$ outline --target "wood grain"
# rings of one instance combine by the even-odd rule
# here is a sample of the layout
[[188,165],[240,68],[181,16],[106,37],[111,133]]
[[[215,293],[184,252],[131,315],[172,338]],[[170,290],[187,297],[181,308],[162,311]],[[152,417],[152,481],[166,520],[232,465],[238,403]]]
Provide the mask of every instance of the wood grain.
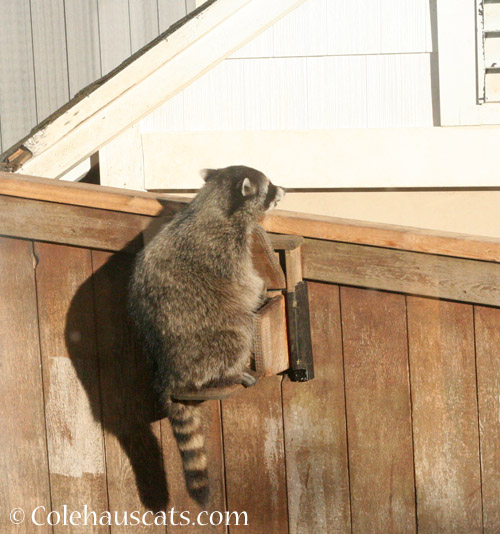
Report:
[[500,309],[476,306],[475,311],[475,333],[477,368],[477,376],[481,449],[483,522],[484,534],[494,534],[500,532],[500,509],[499,505],[500,485],[500,419],[498,415],[500,411],[500,360],[498,356],[500,347]]
[[445,232],[441,232],[416,228],[315,215],[298,213],[279,210],[274,210],[264,220],[263,227],[269,232],[290,234],[327,240],[362,244],[393,249],[397,249],[490,261],[500,262],[500,239]]
[[[204,402],[201,406],[202,415],[201,416],[203,432],[205,437],[205,446],[208,462],[210,489],[210,497],[207,505],[202,508],[189,497],[186,490],[181,459],[168,419],[162,419],[161,427],[163,454],[170,494],[170,502],[169,507],[173,506],[178,511],[189,511],[191,521],[195,520],[199,513],[205,510],[209,512],[218,511],[223,513],[226,509],[225,492],[224,467],[221,427],[221,410],[219,401],[212,400]],[[200,530],[200,526],[194,525],[169,525],[168,533],[176,533],[197,534]],[[215,534],[223,534],[228,531],[225,525],[214,526],[208,525],[203,527],[200,531]],[[208,523],[208,515],[201,515],[201,522]],[[181,522],[179,515],[174,518],[177,523]]]
[[253,233],[252,250],[252,257],[254,266],[261,277],[263,279],[268,290],[281,289],[286,288],[286,279],[270,240],[265,231],[258,225]]
[[138,243],[131,246],[136,248],[142,244],[141,232],[147,228],[152,219],[137,215],[131,216],[116,212],[107,212],[100,210],[46,202],[28,200],[12,197],[0,197],[0,234],[44,241],[110,250],[120,250],[133,240],[138,238]]
[[188,200],[177,196],[161,195],[112,187],[82,183],[76,183],[31,176],[18,175],[0,171],[0,194],[4,195],[80,206],[152,216],[160,215],[166,208],[170,208],[174,212],[179,210]]
[[346,403],[353,533],[389,533],[416,532],[415,495],[414,486],[411,415],[406,323],[405,314],[405,298],[399,295],[342,287],[341,292],[342,326],[343,332]]
[[286,319],[285,298],[281,293],[275,296],[258,311],[254,319],[254,344],[253,348],[256,372],[265,376],[273,376],[289,369],[290,365],[289,360],[289,352],[286,327],[287,323]]
[[366,246],[306,239],[302,249],[304,278],[419,295],[437,297],[468,302],[495,305],[500,305],[500,265],[486,262],[403,251],[397,251]]
[[[28,516],[39,505],[50,511],[50,492],[47,456],[44,404],[36,306],[36,294],[34,272],[34,260],[31,242],[0,237],[0,399],[0,422],[2,430],[0,434],[0,528],[2,533],[31,533],[34,526],[27,520],[21,525],[13,525],[9,519],[10,510],[21,506]],[[45,525],[36,528],[41,533],[52,533],[52,527]]]
[[302,259],[302,251],[300,247],[292,250],[284,250],[286,275],[287,291],[291,292],[295,291],[297,284],[303,280]]
[[[92,251],[94,277],[87,282],[93,286],[95,303],[103,420],[105,444],[109,502],[110,511],[138,510],[142,515],[149,509],[165,509],[167,496],[163,466],[159,423],[149,426],[150,412],[154,412],[147,375],[143,363],[136,357],[134,342],[126,318],[126,289],[131,267],[131,256]],[[140,532],[165,532],[165,526],[134,526]],[[113,534],[130,532],[130,526],[113,527]]]
[[[104,447],[101,423],[101,408],[99,388],[99,373],[96,346],[92,287],[88,284],[79,289],[92,274],[91,253],[86,249],[43,243],[35,243],[35,251],[38,261],[36,272],[41,351],[45,398],[45,407],[52,504],[54,510],[61,510],[65,503],[70,510],[82,510],[84,505],[99,514],[108,509]],[[109,533],[109,526],[90,526],[72,527],[73,532]],[[67,527],[60,525],[54,527],[54,532],[65,532]],[[72,309],[72,301],[77,293],[78,309]]]
[[482,532],[478,418],[474,348],[473,311],[471,305],[408,297],[408,325],[413,415],[415,465],[419,533],[425,534],[466,532],[472,534]]
[[282,385],[284,429],[290,534],[310,534],[351,533],[349,481],[347,450],[341,329],[338,286],[310,283],[309,288],[313,350],[316,378],[306,383],[295,383],[285,379]]
[[248,513],[248,527],[243,524],[230,526],[230,533],[261,534],[266,531],[275,534],[288,534],[285,462],[284,453],[281,396],[281,376],[263,379],[255,386],[243,391],[230,399],[222,401],[222,413],[227,501],[228,510]]
[[[376,223],[274,210],[264,218],[263,225],[267,231],[321,239],[395,249],[496,262],[500,262],[500,239],[428,230]],[[57,182],[53,180],[19,174],[0,172],[0,194],[36,199],[153,216],[159,215],[166,206],[174,211],[189,200],[177,197],[78,183]]]

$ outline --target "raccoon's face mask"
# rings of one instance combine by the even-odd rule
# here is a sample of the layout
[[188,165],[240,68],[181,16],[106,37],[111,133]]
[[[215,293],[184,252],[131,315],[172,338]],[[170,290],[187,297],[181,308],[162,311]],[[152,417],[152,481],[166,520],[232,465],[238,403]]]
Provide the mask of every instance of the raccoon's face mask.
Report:
[[244,210],[248,215],[259,216],[275,207],[285,194],[285,189],[271,183],[267,177],[261,172],[249,167],[243,166],[235,166],[227,168],[211,170],[207,169],[202,172],[202,176],[207,183],[213,182],[218,188],[220,192],[225,191],[231,196],[229,212],[231,215],[239,211]]
[[274,208],[285,195],[285,188],[272,184],[267,178],[262,175],[263,179],[252,179],[248,177],[244,178],[241,184],[241,195],[251,201],[252,197],[257,208],[264,212],[266,212]]

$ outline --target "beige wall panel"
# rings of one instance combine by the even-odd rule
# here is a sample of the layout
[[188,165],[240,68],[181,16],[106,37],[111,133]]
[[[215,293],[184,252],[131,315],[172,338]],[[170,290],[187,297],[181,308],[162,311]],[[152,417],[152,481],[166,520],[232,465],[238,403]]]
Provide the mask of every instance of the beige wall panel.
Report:
[[288,188],[334,188],[471,187],[499,185],[497,155],[500,144],[500,127],[422,128],[347,129],[316,131],[263,131],[166,133],[142,134],[146,189],[191,189],[200,187],[202,181],[198,173],[200,169],[242,164],[257,167],[278,183]]

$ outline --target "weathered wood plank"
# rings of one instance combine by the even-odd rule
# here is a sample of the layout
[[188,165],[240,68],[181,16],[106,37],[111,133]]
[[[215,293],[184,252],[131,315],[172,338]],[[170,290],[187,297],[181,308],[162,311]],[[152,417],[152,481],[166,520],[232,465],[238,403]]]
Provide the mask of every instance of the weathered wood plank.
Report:
[[[220,401],[211,400],[204,402],[201,406],[202,415],[201,416],[203,432],[205,437],[205,450],[207,455],[210,485],[210,496],[208,504],[202,508],[189,497],[186,490],[181,459],[168,419],[162,419],[161,428],[163,455],[170,496],[169,507],[174,507],[178,511],[189,511],[191,522],[195,522],[198,514],[204,510],[225,512],[226,508],[225,496],[224,463],[222,446],[221,423]],[[168,528],[169,533],[176,533],[197,534],[200,530],[200,525],[179,525],[181,518],[177,515],[174,520],[178,525],[171,524]],[[224,534],[228,531],[225,525],[214,526],[208,525],[202,528],[202,532]],[[204,523],[208,523],[208,515],[202,515],[200,519]]]
[[50,179],[13,174],[0,171],[0,194],[2,195],[74,205],[153,216],[160,214],[166,207],[170,207],[175,213],[189,199],[176,196],[160,195],[138,191],[133,191],[112,187],[82,183],[75,183]]
[[290,368],[289,353],[289,347],[287,335],[287,322],[285,302],[284,296],[278,292],[274,297],[272,292],[268,292],[268,296],[272,299],[264,305],[257,313],[254,319],[254,334],[253,349],[255,365],[255,371],[264,376],[273,376],[279,373],[286,371]]
[[290,534],[310,534],[351,533],[349,483],[346,432],[341,326],[338,286],[310,283],[309,288],[312,338],[316,379],[306,383],[295,383],[285,379],[282,386],[284,428]]
[[106,212],[99,210],[39,201],[33,201],[12,197],[0,196],[0,234],[5,235],[79,246],[111,250],[119,250],[138,236],[142,244],[142,238],[139,234],[151,224],[151,218],[137,215],[132,216],[117,212]]
[[[28,516],[39,505],[50,511],[50,492],[46,442],[46,434],[36,305],[36,294],[34,274],[34,258],[32,252],[32,243],[28,241],[0,238],[0,399],[0,419],[1,423],[0,442],[0,529],[2,533],[31,533],[35,527],[28,518],[22,525],[14,525],[9,519],[10,510],[21,506]],[[47,525],[35,528],[42,533],[52,532],[52,528]],[[36,515],[38,522],[41,517]]]
[[99,24],[99,46],[101,61],[102,74],[105,75],[131,55],[130,21],[128,1],[118,0],[97,0]]
[[[274,210],[264,218],[263,225],[267,231],[334,241],[362,244],[393,249],[397,249],[496,262],[500,262],[500,240],[494,238],[434,231],[415,228],[299,213]],[[57,182],[51,179],[0,172],[0,194],[51,201],[154,216],[158,215],[165,205],[173,207],[190,199],[181,197],[91,185],[93,184]]]
[[274,252],[272,244],[265,231],[258,225],[253,234],[252,251],[253,262],[256,269],[259,274],[264,281],[267,289],[282,289],[286,288],[286,281],[284,273],[280,265],[279,260]]
[[418,295],[437,297],[468,302],[495,305],[500,305],[500,265],[472,260],[446,257],[403,251],[397,251],[366,246],[307,239],[302,247],[304,278]]
[[[95,302],[103,420],[106,456],[109,503],[110,511],[138,510],[141,515],[149,508],[156,510],[165,509],[167,494],[162,459],[159,422],[149,426],[154,409],[143,361],[136,357],[133,339],[127,323],[126,310],[126,290],[131,268],[131,256],[92,251],[94,279],[88,279],[86,285],[93,285]],[[141,532],[165,532],[165,527],[141,525],[133,528]],[[130,526],[117,526],[112,529],[113,534],[130,532]],[[150,515],[146,521],[152,522]]]
[[35,83],[33,61],[33,48],[31,26],[30,0],[20,0],[13,2],[9,0],[0,0],[0,7],[1,18],[0,25],[0,68],[1,90],[0,109],[2,146],[6,149],[28,133],[38,120],[35,97]]
[[446,232],[441,232],[411,227],[368,222],[308,214],[303,214],[281,210],[274,210],[264,219],[263,226],[269,232],[284,233],[327,240],[363,244],[392,249],[397,249],[490,261],[500,262],[500,243],[499,239]]
[[98,79],[102,74],[99,44],[99,25],[97,0],[73,0],[65,3],[65,13],[67,44],[69,86],[70,96],[75,95],[79,90]]
[[36,95],[36,103],[39,120],[42,120],[64,104],[69,100],[69,88],[65,21],[64,0],[31,0],[31,11]]
[[411,297],[407,297],[408,325],[413,417],[415,466],[418,524],[420,533],[425,534],[466,532],[472,534],[482,532],[480,463],[479,455],[478,416],[474,351],[473,309],[470,305]]
[[495,238],[448,232],[443,232],[386,224],[382,224],[308,214],[303,214],[279,210],[274,210],[264,217],[262,225],[266,231],[315,238],[330,241],[366,245],[393,250],[401,250],[468,259],[474,259],[496,263],[500,263],[500,240]]
[[[38,260],[36,274],[40,335],[47,429],[47,437],[51,492],[53,509],[60,511],[65,503],[69,510],[82,510],[84,505],[99,514],[108,509],[103,435],[101,425],[101,404],[99,388],[99,374],[96,349],[93,294],[91,285],[87,281],[92,274],[91,253],[87,249],[36,242],[34,251]],[[71,528],[76,532],[106,533],[110,531],[109,526],[90,525]],[[68,527],[60,525],[54,527],[54,532],[64,532]]]
[[500,485],[500,419],[498,415],[500,411],[500,361],[499,357],[500,341],[500,309],[476,306],[475,311],[475,333],[477,368],[477,373],[481,451],[483,515],[484,534],[494,534],[500,532],[500,509],[499,505]]
[[230,399],[222,401],[222,413],[227,503],[229,511],[246,512],[248,516],[248,527],[243,524],[230,526],[230,533],[261,534],[266,531],[275,534],[288,534],[287,503],[281,396],[281,377],[276,376],[261,380],[255,387],[243,391]]
[[412,436],[407,341],[405,296],[343,287],[341,291],[341,303],[344,353],[346,405],[352,517],[353,532],[360,533],[370,532],[383,534],[407,532],[416,532],[415,496],[413,466]]

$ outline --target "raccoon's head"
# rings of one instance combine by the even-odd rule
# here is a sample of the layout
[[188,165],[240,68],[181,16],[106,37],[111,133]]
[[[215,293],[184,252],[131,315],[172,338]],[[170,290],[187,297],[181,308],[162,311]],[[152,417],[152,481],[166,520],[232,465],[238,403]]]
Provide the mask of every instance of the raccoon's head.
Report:
[[219,200],[224,206],[229,217],[238,213],[250,217],[259,218],[267,211],[275,207],[285,194],[285,188],[274,185],[261,171],[245,166],[232,166],[227,168],[217,169],[206,169],[201,173],[206,183],[205,187],[218,195]]

